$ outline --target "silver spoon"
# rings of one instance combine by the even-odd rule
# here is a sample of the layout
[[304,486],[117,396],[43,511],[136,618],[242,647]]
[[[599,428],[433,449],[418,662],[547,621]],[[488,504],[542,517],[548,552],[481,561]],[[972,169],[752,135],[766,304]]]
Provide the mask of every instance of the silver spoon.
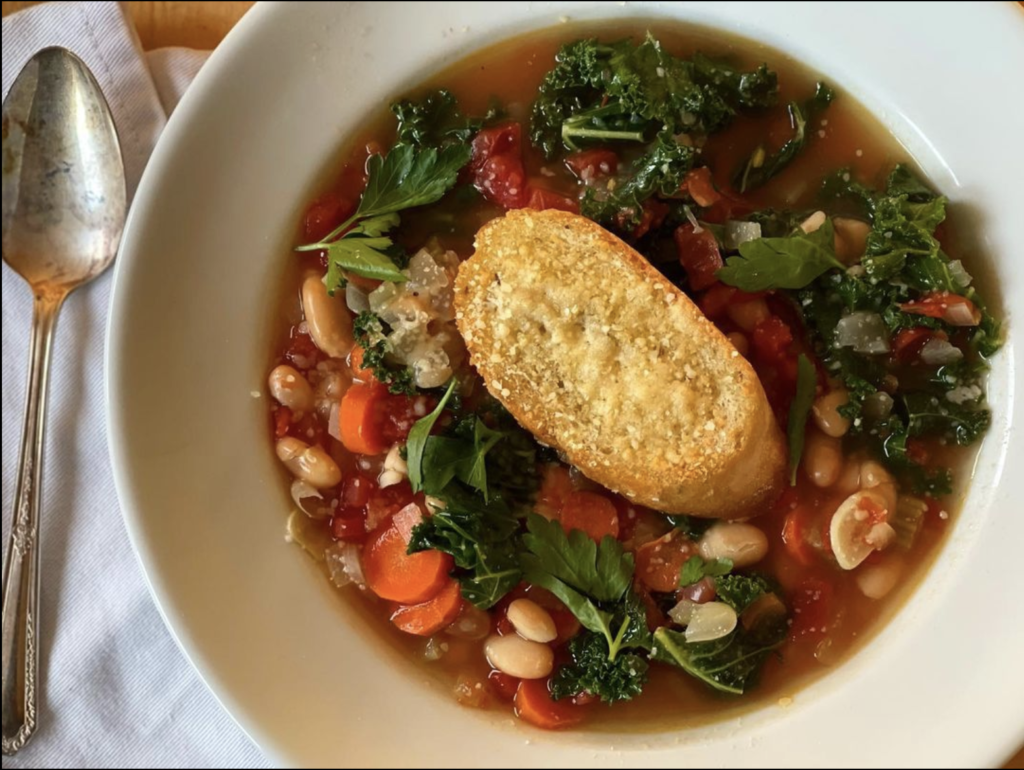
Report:
[[2,754],[10,757],[24,747],[35,732],[39,719],[39,513],[49,364],[56,319],[64,300],[72,291],[101,274],[114,260],[125,220],[126,202],[125,176],[119,143],[110,110],[92,73],[79,58],[64,48],[48,48],[37,53],[19,74],[2,105],[2,255],[5,262],[28,282],[34,294],[34,315],[23,435],[9,546],[3,580],[2,631]]

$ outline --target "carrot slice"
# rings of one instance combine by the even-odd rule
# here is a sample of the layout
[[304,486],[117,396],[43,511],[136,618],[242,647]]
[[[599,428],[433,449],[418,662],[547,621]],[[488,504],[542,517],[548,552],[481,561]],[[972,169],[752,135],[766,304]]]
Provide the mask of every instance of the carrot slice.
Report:
[[547,465],[543,472],[542,482],[538,491],[534,507],[535,512],[549,519],[558,518],[558,514],[566,498],[573,490],[572,483],[568,469],[564,465],[558,464]]
[[361,382],[370,384],[377,381],[372,370],[364,366],[365,349],[360,345],[356,344],[352,349],[349,360],[350,368],[355,379]]
[[694,544],[678,532],[673,532],[661,538],[645,544],[636,551],[636,578],[651,590],[660,593],[674,592],[679,586],[682,567],[696,551]]
[[401,606],[391,615],[391,620],[396,627],[407,633],[420,636],[430,636],[446,628],[456,620],[462,608],[463,600],[458,582],[449,578],[439,593],[433,598],[423,603],[409,606]]
[[517,689],[514,701],[516,715],[521,719],[542,729],[553,730],[575,726],[583,720],[584,714],[579,707],[572,705],[569,701],[557,702],[551,698],[547,681],[543,680],[523,680]]
[[408,605],[420,604],[429,601],[439,594],[449,580],[448,574],[453,567],[453,562],[450,556],[434,550],[420,552],[411,555],[407,553],[407,544],[400,530],[394,525],[393,517],[389,517],[370,537],[363,551],[363,567],[368,586],[379,598]]
[[345,394],[342,400],[339,415],[341,440],[346,449],[356,454],[371,455],[381,454],[389,448],[383,436],[377,407],[386,396],[388,390],[380,385],[354,384]]
[[576,529],[584,532],[592,539],[599,543],[606,536],[617,538],[620,532],[620,525],[617,511],[614,504],[607,498],[599,494],[576,490],[565,497],[559,513],[559,519],[566,532]]

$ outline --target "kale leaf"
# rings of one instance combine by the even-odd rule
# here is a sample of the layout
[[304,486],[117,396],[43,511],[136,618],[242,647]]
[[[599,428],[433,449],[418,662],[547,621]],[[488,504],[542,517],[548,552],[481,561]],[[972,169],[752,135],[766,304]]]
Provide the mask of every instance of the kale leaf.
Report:
[[715,581],[716,592],[718,600],[727,604],[740,614],[762,596],[772,592],[772,588],[765,579],[757,576],[731,574],[717,577]]
[[606,45],[592,39],[577,41],[562,47],[556,57],[556,65],[545,77],[531,111],[531,140],[551,158],[563,148],[577,150],[580,142],[592,140],[642,142],[651,140],[658,132],[713,132],[725,126],[739,110],[759,109],[773,105],[777,97],[777,76],[763,65],[752,72],[743,73],[699,54],[689,61],[668,55],[656,39],[649,35],[639,45],[628,40]]
[[408,553],[434,549],[451,555],[455,563],[454,575],[460,583],[463,596],[480,609],[490,609],[518,584],[522,577],[518,561],[520,523],[500,497],[494,496],[486,503],[456,482],[446,488],[443,494],[444,508],[435,511],[413,530]]
[[443,147],[455,144],[467,145],[484,121],[468,118],[459,110],[456,98],[448,90],[440,89],[426,94],[419,102],[406,99],[392,104],[391,110],[398,120],[397,142],[418,147]]
[[416,392],[414,373],[410,367],[396,364],[388,358],[393,349],[388,339],[390,328],[375,314],[369,311],[364,311],[353,320],[353,333],[356,341],[363,351],[362,366],[371,370],[375,378],[388,386],[390,393],[412,395]]
[[733,184],[741,194],[761,186],[786,168],[805,147],[813,134],[807,130],[807,124],[827,109],[834,98],[834,91],[825,83],[818,81],[814,95],[802,104],[794,101],[787,106],[793,132],[793,136],[776,151],[769,154],[763,144],[758,146],[735,174]]
[[633,653],[621,653],[613,660],[609,659],[607,645],[604,636],[585,630],[572,639],[567,646],[572,661],[558,670],[551,684],[552,699],[559,700],[584,694],[596,696],[608,704],[631,700],[640,694],[648,678],[649,664],[643,656]]

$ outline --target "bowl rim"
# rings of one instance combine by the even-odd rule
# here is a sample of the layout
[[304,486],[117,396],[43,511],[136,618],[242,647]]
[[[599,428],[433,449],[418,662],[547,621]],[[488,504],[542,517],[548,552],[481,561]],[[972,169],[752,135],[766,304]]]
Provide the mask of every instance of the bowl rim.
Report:
[[[116,407],[120,400],[121,372],[128,362],[121,360],[117,327],[125,319],[127,286],[131,279],[131,266],[139,262],[141,256],[135,247],[138,236],[148,225],[143,213],[151,206],[134,205],[129,215],[113,281],[110,320],[107,331],[106,366],[107,427],[115,483],[126,527],[151,594],[168,629],[186,658],[214,696],[252,740],[277,764],[286,765],[291,762],[287,744],[250,718],[245,706],[226,688],[200,648],[191,640],[187,622],[174,607],[161,575],[152,570],[152,548],[140,524],[144,517],[127,461],[129,427],[123,422]],[[163,170],[172,162],[191,116],[201,110],[213,84],[227,76],[233,61],[250,43],[256,33],[298,11],[296,7],[304,3],[259,2],[232,30],[210,58],[178,107],[159,141],[138,188],[137,201],[148,201]],[[991,735],[978,740],[978,755],[993,765],[1017,750],[1024,739],[1024,708],[1020,708],[1017,730],[1007,729],[1001,740],[993,740]],[[1014,351],[1008,345],[1006,368],[1011,385],[1017,382]],[[652,6],[661,4],[636,3],[637,15],[653,15]],[[989,6],[984,19],[985,23],[995,23],[1002,18]],[[1013,414],[1015,400],[1012,386],[1008,393],[1008,413]],[[772,44],[789,53],[782,43],[772,40]],[[591,6],[590,2],[564,5]],[[1017,10],[1016,3],[1002,3]],[[794,53],[794,58],[805,60],[804,56]],[[699,17],[698,23],[713,23]],[[1009,441],[1009,420],[1005,440]],[[834,672],[824,678],[836,678]]]

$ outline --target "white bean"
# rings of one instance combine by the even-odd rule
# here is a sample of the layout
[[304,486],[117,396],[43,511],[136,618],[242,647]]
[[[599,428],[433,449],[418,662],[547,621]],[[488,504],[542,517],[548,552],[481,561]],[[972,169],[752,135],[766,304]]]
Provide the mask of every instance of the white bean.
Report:
[[808,234],[815,232],[824,224],[827,218],[825,212],[819,210],[813,213],[804,220],[800,225],[801,230],[805,233]]
[[902,574],[902,565],[899,561],[891,559],[881,563],[861,567],[855,574],[857,585],[866,597],[877,600],[884,598],[896,587]]
[[402,443],[396,443],[390,449],[384,461],[384,470],[393,471],[405,477],[408,473],[408,466],[406,460],[402,458],[401,452],[403,447]]
[[554,664],[554,657],[552,649],[546,645],[524,639],[516,634],[502,637],[490,636],[485,643],[484,648],[486,659],[492,667],[508,675],[521,679],[543,679],[551,674]]
[[825,488],[832,486],[838,480],[843,467],[842,445],[840,440],[826,435],[816,430],[810,430],[807,435],[803,457],[803,468],[808,478],[818,487]]
[[321,278],[311,273],[302,283],[302,305],[311,338],[318,348],[332,358],[343,359],[348,355],[354,345],[351,316],[341,298],[329,295]]
[[704,534],[699,543],[700,554],[705,560],[722,559],[730,559],[736,568],[743,568],[759,562],[768,554],[768,539],[758,527],[746,523],[724,522],[714,525]]
[[836,389],[816,399],[812,407],[812,412],[816,426],[825,434],[834,438],[839,438],[843,436],[850,430],[851,420],[838,412],[839,408],[848,403],[849,399],[847,391],[843,389]]
[[547,644],[557,639],[557,630],[554,620],[546,610],[536,603],[529,599],[517,599],[510,604],[507,611],[507,618],[520,636],[529,641]]
[[740,302],[733,302],[727,306],[727,313],[731,320],[745,332],[752,332],[757,325],[769,318],[770,314],[767,304],[763,298],[758,298],[753,300]]
[[311,410],[314,404],[314,396],[312,388],[306,378],[296,369],[288,365],[280,365],[271,371],[268,380],[268,388],[272,397],[297,415],[303,414]]
[[286,437],[278,440],[275,447],[277,456],[294,476],[318,489],[328,489],[336,486],[342,481],[342,473],[336,462],[320,446],[310,446],[298,439],[291,437]]
[[859,261],[864,254],[866,249],[868,235],[870,234],[871,227],[868,223],[854,219],[836,216],[833,220],[834,232],[834,243],[837,259],[844,264],[851,265]]

